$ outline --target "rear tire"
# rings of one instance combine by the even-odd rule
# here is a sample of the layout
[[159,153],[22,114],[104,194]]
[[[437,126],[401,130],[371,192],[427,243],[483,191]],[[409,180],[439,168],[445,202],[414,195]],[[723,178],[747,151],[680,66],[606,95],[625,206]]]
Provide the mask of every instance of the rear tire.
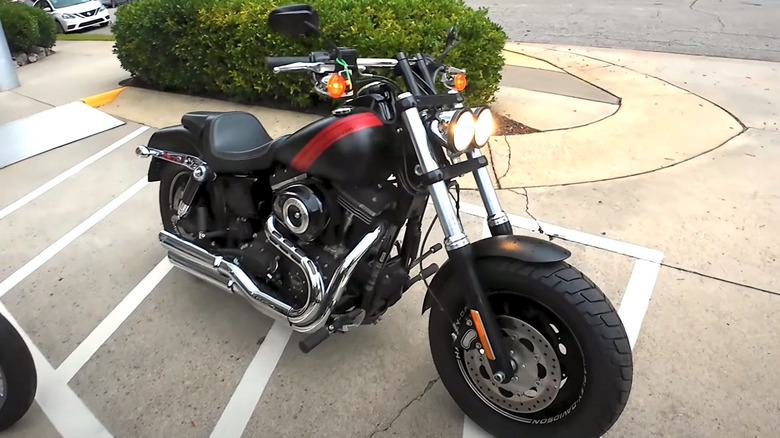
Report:
[[27,346],[17,331],[4,317],[0,314],[0,431],[7,429],[26,414],[33,402],[37,387],[37,376],[34,362]]
[[190,239],[194,237],[191,233],[188,233],[180,227],[176,219],[178,200],[183,193],[186,184],[191,176],[192,172],[182,166],[171,164],[167,164],[163,166],[160,176],[159,197],[160,212],[164,230]]
[[[513,385],[495,385],[487,376],[491,376],[486,360],[475,361],[474,357],[481,357],[474,349],[464,350],[452,339],[453,323],[459,328],[466,320],[465,304],[457,278],[449,277],[434,299],[429,321],[429,339],[434,362],[445,387],[462,410],[482,428],[498,437],[548,438],[599,437],[612,426],[624,409],[631,389],[633,366],[630,346],[623,326],[613,306],[600,290],[584,275],[566,263],[530,264],[503,258],[490,258],[477,260],[477,271],[505,335],[504,342],[539,362],[537,355],[548,362],[534,364],[529,358],[521,361],[530,365]],[[536,343],[531,345],[531,333],[544,336],[544,340],[534,337]],[[509,329],[506,321],[519,321]]]

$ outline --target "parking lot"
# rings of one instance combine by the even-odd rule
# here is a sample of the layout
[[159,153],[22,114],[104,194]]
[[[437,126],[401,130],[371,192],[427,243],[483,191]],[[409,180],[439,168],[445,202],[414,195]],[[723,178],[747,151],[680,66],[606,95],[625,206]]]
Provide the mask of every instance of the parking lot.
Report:
[[[378,324],[333,337],[306,356],[296,347],[300,337],[249,308],[241,298],[225,294],[171,267],[155,237],[160,228],[156,185],[145,180],[147,161],[134,158],[133,149],[146,141],[154,130],[129,122],[122,126],[0,170],[2,235],[0,296],[3,304],[35,346],[41,380],[37,406],[8,436],[258,436],[479,436],[451,400],[439,382],[428,352],[426,316],[419,316],[424,289],[416,286]],[[621,312],[635,340],[659,267],[661,253],[569,230],[547,230],[582,243],[562,242],[575,253],[571,260],[602,287]],[[484,230],[478,206],[463,205],[463,218],[469,235],[479,239]],[[534,227],[528,218],[516,218],[516,231]],[[432,243],[441,238],[434,230]]]

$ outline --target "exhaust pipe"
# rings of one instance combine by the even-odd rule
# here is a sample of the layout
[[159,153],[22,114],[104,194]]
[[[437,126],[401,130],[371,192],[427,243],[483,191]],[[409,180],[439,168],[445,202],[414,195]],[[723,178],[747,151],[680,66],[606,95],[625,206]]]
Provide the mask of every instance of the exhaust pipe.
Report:
[[260,290],[247,274],[237,265],[226,260],[222,257],[213,255],[203,249],[184,239],[166,231],[160,231],[159,240],[168,251],[171,263],[189,273],[194,275],[231,293],[237,293],[247,299],[253,307],[271,318],[282,320],[286,320],[292,308],[287,304],[281,301],[264,291]]
[[354,270],[358,263],[382,234],[382,225],[365,235],[352,251],[349,252],[336,270],[326,290],[323,284],[323,276],[312,260],[291,242],[283,237],[274,227],[274,220],[271,216],[266,223],[265,232],[272,244],[280,250],[285,256],[298,265],[306,276],[309,287],[309,293],[306,304],[299,308],[294,308],[259,288],[242,268],[220,256],[216,256],[188,241],[167,231],[160,231],[159,240],[166,249],[171,263],[189,273],[231,293],[235,293],[244,297],[255,309],[272,318],[286,321],[291,324],[294,330],[301,332],[313,332],[324,326],[334,307],[339,301]]

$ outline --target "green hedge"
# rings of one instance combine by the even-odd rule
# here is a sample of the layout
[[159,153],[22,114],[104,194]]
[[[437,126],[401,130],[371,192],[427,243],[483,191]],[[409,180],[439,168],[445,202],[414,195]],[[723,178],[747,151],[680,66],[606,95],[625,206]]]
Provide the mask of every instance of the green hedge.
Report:
[[[279,6],[297,2],[266,0],[191,0],[184,2],[165,0],[146,0],[130,3],[117,11],[113,32],[116,36],[116,52],[123,67],[148,85],[166,90],[197,94],[223,94],[247,103],[277,98],[300,107],[314,105],[320,97],[313,91],[309,76],[305,74],[273,74],[264,64],[265,56],[304,56],[325,46],[318,37],[292,40],[272,32],[266,23],[269,12]],[[308,0],[318,10],[323,31],[340,45],[357,48],[360,57],[391,57],[395,52],[440,54],[449,28],[456,24],[462,42],[445,58],[448,64],[466,69],[469,82],[465,95],[470,103],[490,102],[498,87],[503,61],[501,51],[507,38],[502,29],[486,17],[486,10],[472,10],[460,0]]]
[[35,46],[49,48],[54,45],[56,34],[54,19],[41,9],[31,7],[25,4],[0,0],[0,18],[7,41],[12,52],[29,51]]

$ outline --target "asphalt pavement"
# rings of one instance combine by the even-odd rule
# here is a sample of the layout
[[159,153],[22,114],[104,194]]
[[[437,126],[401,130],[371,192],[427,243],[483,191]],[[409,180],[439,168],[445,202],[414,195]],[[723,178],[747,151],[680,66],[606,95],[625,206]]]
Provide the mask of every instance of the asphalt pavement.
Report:
[[471,7],[487,7],[491,19],[503,26],[511,41],[560,44],[579,46],[606,47],[772,61],[780,61],[780,2],[773,0],[601,0],[572,0],[564,2],[551,2],[547,0],[464,0]]

